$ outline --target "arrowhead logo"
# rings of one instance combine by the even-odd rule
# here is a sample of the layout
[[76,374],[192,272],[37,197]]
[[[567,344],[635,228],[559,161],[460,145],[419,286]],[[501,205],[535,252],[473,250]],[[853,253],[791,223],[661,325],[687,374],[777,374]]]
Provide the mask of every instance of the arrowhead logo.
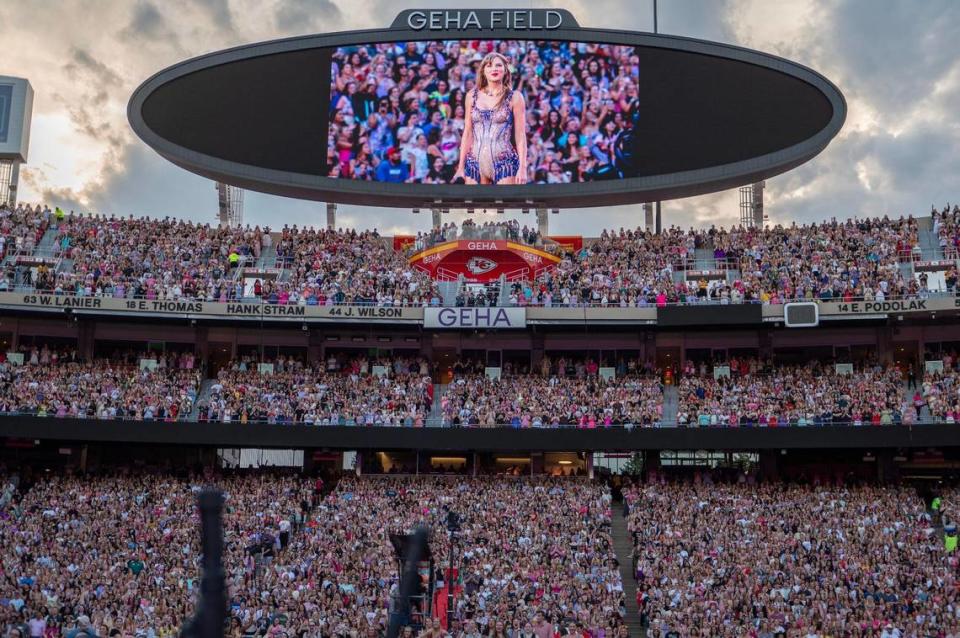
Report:
[[474,256],[469,259],[466,263],[466,267],[469,272],[474,275],[480,275],[491,271],[499,265],[496,262],[489,258]]

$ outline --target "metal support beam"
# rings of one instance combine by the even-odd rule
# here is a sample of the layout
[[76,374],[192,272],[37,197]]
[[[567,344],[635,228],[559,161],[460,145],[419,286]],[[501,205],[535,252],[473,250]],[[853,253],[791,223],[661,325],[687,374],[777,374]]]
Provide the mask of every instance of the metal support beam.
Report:
[[326,204],[326,225],[327,229],[332,230],[336,230],[336,222],[337,204],[331,202]]
[[441,208],[437,207],[431,208],[432,220],[432,228],[438,228],[442,226]]
[[0,160],[0,205],[5,204],[12,209],[16,207],[18,199],[17,194],[19,175],[20,162],[17,158],[12,160]]
[[761,181],[752,185],[753,191],[754,221],[755,226],[759,228],[763,228],[765,224],[764,195],[765,182]]
[[740,201],[740,221],[741,225],[747,228],[762,228],[764,225],[765,217],[763,196],[765,183],[761,182],[747,186],[744,186],[739,189]]
[[541,236],[545,237],[549,235],[549,218],[547,208],[537,208],[536,211],[538,231]]
[[654,225],[654,204],[649,202],[643,204],[645,230],[649,232],[655,230]]
[[219,182],[216,182],[216,188],[218,192],[219,224],[222,227],[229,227],[234,228],[243,225],[243,189]]
[[662,230],[662,221],[661,202],[657,200],[655,208],[655,229],[657,235],[661,234]]

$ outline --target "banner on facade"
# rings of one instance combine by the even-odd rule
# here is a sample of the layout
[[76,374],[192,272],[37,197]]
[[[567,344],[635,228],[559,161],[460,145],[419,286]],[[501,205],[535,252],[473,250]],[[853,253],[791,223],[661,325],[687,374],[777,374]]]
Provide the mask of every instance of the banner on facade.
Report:
[[514,329],[526,327],[526,313],[524,308],[470,307],[462,308],[424,308],[424,327],[442,329]]

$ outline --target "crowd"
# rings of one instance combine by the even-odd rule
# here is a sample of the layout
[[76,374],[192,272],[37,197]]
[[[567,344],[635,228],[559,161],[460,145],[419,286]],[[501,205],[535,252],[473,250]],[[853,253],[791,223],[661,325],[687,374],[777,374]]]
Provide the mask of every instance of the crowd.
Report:
[[760,301],[774,303],[781,300],[811,299],[851,301],[856,300],[880,301],[893,298],[917,297],[919,286],[912,278],[904,278],[899,266],[901,260],[908,261],[919,248],[918,223],[913,217],[892,219],[884,217],[860,220],[831,221],[811,225],[719,232],[712,237],[716,255],[737,265],[741,275],[736,284]]
[[[39,291],[84,296],[165,300],[199,300],[222,302],[246,299],[281,305],[322,305],[345,304],[389,306],[422,306],[441,303],[438,293],[430,278],[409,266],[401,253],[392,250],[375,230],[366,232],[321,230],[285,226],[278,234],[262,227],[220,228],[181,220],[70,215],[57,220],[55,250],[61,265],[55,272],[44,266],[30,269],[27,282]],[[264,252],[276,246],[276,257],[255,270]],[[285,269],[282,276],[264,276],[262,270]]]
[[343,361],[332,355],[329,361],[309,365],[292,359],[280,358],[264,368],[240,359],[221,370],[210,388],[210,394],[198,406],[199,420],[218,422],[262,422],[288,424],[390,426],[423,427],[432,407],[433,386],[425,360],[402,359],[369,361],[365,357]]
[[416,252],[440,243],[462,239],[467,240],[503,240],[522,243],[533,246],[543,247],[543,238],[537,229],[525,225],[521,228],[519,222],[515,220],[503,222],[488,222],[478,223],[472,219],[465,219],[459,228],[455,222],[446,223],[426,233],[420,232],[416,235],[412,248]]
[[277,245],[278,264],[290,271],[288,281],[280,283],[277,295],[280,303],[304,303],[308,305],[325,305],[342,304],[388,306],[416,306],[439,305],[440,296],[436,286],[429,276],[410,266],[402,252],[394,250],[375,230],[362,232],[290,228],[284,227]]
[[539,281],[513,284],[510,300],[513,305],[568,306],[593,305],[616,307],[632,307],[657,303],[659,295],[669,296],[669,301],[678,301],[676,295],[686,288],[685,284],[673,282],[676,258],[684,254],[692,236],[674,228],[659,235],[638,230],[614,232],[604,230],[596,241],[585,245],[577,254],[567,254],[555,270],[545,272]]
[[624,495],[629,504],[628,524],[635,541],[633,561],[638,587],[637,601],[652,638],[735,636],[747,638],[869,636],[884,638],[960,635],[960,602],[958,598],[957,555],[946,553],[944,539],[915,489],[904,487],[852,487],[731,484],[714,484],[708,480],[702,483],[652,484],[628,489]]
[[107,297],[168,300],[191,299],[214,301],[227,301],[243,297],[242,283],[237,280],[237,269],[244,265],[252,265],[271,240],[268,228],[223,228],[170,218],[158,220],[130,216],[124,219],[112,217],[69,215],[58,223],[57,244],[60,256],[70,264],[37,288],[57,293]]
[[[16,283],[59,294],[156,299],[190,299],[222,302],[246,298],[273,304],[413,306],[441,305],[441,295],[427,274],[409,266],[404,251],[395,251],[378,232],[287,227],[274,234],[267,227],[219,228],[177,220],[52,214],[48,208],[23,206],[13,211],[0,208],[0,241],[29,255],[48,227],[56,231],[54,256],[62,260],[56,270],[43,263],[29,268],[25,278],[17,279],[14,264],[8,261],[0,287],[9,288]],[[904,274],[900,263],[921,257],[918,220],[883,218],[756,229],[666,229],[660,235],[641,230],[606,230],[533,281],[513,283],[507,303],[514,305],[635,307],[682,303],[782,303],[794,300],[853,301],[920,297],[927,294],[924,272],[919,280]],[[414,251],[455,239],[506,239],[561,253],[560,247],[514,221],[479,223],[469,218],[459,226],[451,222],[415,237]],[[960,206],[933,212],[933,228],[943,251],[954,251],[960,240]],[[276,248],[276,257],[261,265],[266,269],[281,268],[281,276],[240,275],[240,269],[256,264],[264,252]],[[944,275],[947,288],[956,288],[957,276],[955,267]]]
[[55,213],[45,206],[42,207],[38,204],[32,207],[26,204],[21,204],[14,208],[9,207],[6,203],[1,203],[0,208],[0,261],[9,254],[14,254],[19,252],[32,253],[43,236]]
[[[605,489],[576,479],[347,478],[328,494],[312,481],[280,474],[171,476],[140,471],[103,476],[45,476],[28,485],[14,485],[0,517],[0,533],[8,550],[0,554],[0,629],[16,628],[24,636],[174,636],[193,611],[199,588],[200,545],[195,499],[200,486],[212,482],[226,492],[224,563],[232,637],[334,636],[341,638],[384,635],[398,588],[398,568],[389,533],[406,534],[421,522],[428,527],[439,592],[454,580],[453,626],[446,628],[453,637],[555,635],[623,636],[623,590],[610,533],[610,495]],[[432,619],[418,602],[410,621],[427,621],[419,636],[447,636],[439,617],[447,597],[438,595]],[[447,568],[449,540],[446,523],[449,510],[459,515],[454,576]]]
[[960,250],[960,205],[955,205],[951,208],[949,204],[939,210],[935,207],[930,208],[934,231],[937,235],[939,247],[947,259],[957,259],[960,254],[957,250]]
[[[183,221],[52,214],[47,209],[22,207],[13,212],[0,209],[0,238],[28,254],[48,226],[56,229],[55,253],[59,266],[34,265],[18,280],[14,263],[7,261],[1,288],[23,283],[52,293],[131,298],[224,301],[250,299],[272,304],[317,305],[437,306],[443,303],[438,287],[427,274],[409,265],[405,251],[395,250],[377,231],[329,230],[287,226],[275,233],[261,227],[225,229]],[[901,268],[902,263],[922,256],[916,218],[835,221],[786,227],[685,230],[670,227],[658,235],[644,230],[605,230],[574,252],[565,253],[558,266],[540,272],[535,280],[513,283],[508,297],[495,302],[512,305],[633,307],[685,303],[782,303],[794,300],[849,301],[923,297],[926,293],[926,271],[917,280]],[[469,219],[458,225],[451,222],[415,237],[412,249],[421,250],[439,242],[462,238],[517,241],[562,255],[562,248],[516,222],[479,222]],[[934,231],[945,251],[957,245],[960,210],[956,206],[933,212]],[[944,273],[945,286],[955,290],[958,272],[953,268]],[[262,269],[243,270],[263,260]],[[277,268],[280,275],[261,272]]]
[[922,387],[916,390],[913,399],[914,407],[919,410],[926,406],[928,416],[935,420],[950,423],[960,422],[960,370],[954,365],[947,364],[942,371],[924,373]]
[[895,366],[865,365],[848,374],[837,372],[835,366],[819,364],[776,366],[750,359],[730,361],[729,375],[685,374],[678,383],[678,425],[759,427],[816,426],[836,424],[871,425],[886,425],[916,422],[917,415],[913,408],[904,402],[903,375]]
[[[317,519],[323,526],[314,538],[323,543],[313,551],[318,555],[334,556],[344,567],[337,580],[366,595],[344,608],[340,618],[349,628],[364,628],[387,617],[382,611],[375,616],[377,601],[372,594],[383,590],[379,582],[396,583],[396,565],[386,537],[388,533],[407,533],[421,519],[433,530],[429,545],[442,581],[447,574],[448,536],[445,527],[448,510],[462,518],[456,545],[457,551],[452,635],[459,637],[521,635],[535,628],[541,636],[557,627],[572,631],[579,627],[596,635],[615,636],[623,615],[622,588],[610,534],[610,496],[602,488],[574,480],[392,478],[342,481],[335,496],[320,507]],[[432,630],[421,635],[444,636],[436,619]]]
[[[945,369],[917,376],[894,365],[861,362],[849,369],[815,361],[803,365],[781,364],[749,357],[733,358],[723,365],[687,362],[672,371],[670,383],[676,383],[677,413],[663,414],[663,373],[650,361],[620,359],[614,363],[561,354],[549,354],[533,367],[505,361],[498,375],[490,375],[482,361],[457,360],[443,372],[451,377],[437,401],[439,419],[444,426],[537,428],[548,427],[645,427],[673,424],[696,427],[766,427],[846,425],[908,425],[928,421],[960,423],[960,369],[952,357],[944,357]],[[121,349],[84,358],[75,349],[44,346],[24,347],[19,354],[0,353],[0,413],[75,418],[220,422],[421,427],[427,425],[434,405],[433,367],[425,357],[368,357],[334,352],[311,364],[285,355],[263,364],[254,356],[242,356],[220,369],[200,397],[205,366],[192,350],[162,352]]]
[[[60,351],[43,346],[24,353],[22,366],[4,356],[0,362],[0,413],[75,418],[176,421],[190,415],[200,387],[201,372],[193,367],[193,357],[189,355],[170,357],[146,353],[136,359],[118,360],[104,359],[82,360],[75,350]],[[138,365],[141,358],[157,362],[146,366]]]
[[[917,220],[910,217],[895,219],[882,218],[755,229],[742,228],[694,230],[666,229],[659,235],[642,230],[603,231],[595,241],[586,243],[578,253],[567,255],[558,268],[541,276],[540,280],[514,286],[512,302],[517,305],[576,306],[585,304],[614,307],[629,307],[712,301],[718,303],[781,303],[794,300],[852,301],[857,300],[881,301],[894,298],[915,298],[923,292],[919,283],[901,273],[900,262],[909,260],[920,251]],[[707,279],[701,272],[707,270],[721,271],[722,277]],[[697,259],[698,249],[712,253],[710,259]]]
[[544,357],[540,367],[540,374],[514,374],[505,368],[503,376],[495,378],[467,371],[456,375],[440,400],[444,426],[489,427],[508,425],[515,428],[570,427],[593,428],[617,425],[642,427],[657,425],[662,421],[663,399],[662,386],[658,378],[636,374],[606,377],[600,374],[597,361]]
[[[273,475],[249,476],[176,476],[132,471],[103,476],[60,476],[53,472],[20,489],[3,510],[0,527],[5,549],[0,556],[0,627],[20,627],[20,635],[52,638],[71,636],[177,636],[185,620],[191,616],[199,588],[200,538],[196,502],[197,491],[211,479],[226,493],[224,529],[226,577],[233,617],[246,628],[264,626],[283,613],[294,613],[297,589],[289,584],[291,574],[302,571],[310,556],[283,553],[294,533],[302,528],[317,497],[312,481]],[[280,563],[280,556],[290,556],[290,562]]]
[[497,52],[506,58],[510,81],[504,87],[523,96],[527,145],[527,182],[543,184],[581,182],[620,176],[623,172],[615,157],[618,143],[624,143],[638,116],[638,58],[633,47],[603,44],[527,41],[458,40],[391,43],[337,48],[332,57],[331,92],[328,144],[329,176],[347,179],[444,184],[453,182],[461,158],[461,144],[467,117],[467,97],[477,89],[479,64],[488,53]]

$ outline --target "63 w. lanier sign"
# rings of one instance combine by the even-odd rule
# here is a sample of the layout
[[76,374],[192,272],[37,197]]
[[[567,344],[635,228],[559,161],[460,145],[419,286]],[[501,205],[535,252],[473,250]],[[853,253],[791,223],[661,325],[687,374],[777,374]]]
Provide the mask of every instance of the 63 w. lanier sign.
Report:
[[483,10],[455,9],[443,10],[410,10],[402,12],[393,23],[393,28],[434,31],[466,31],[470,30],[487,31],[550,31],[562,28],[575,28],[579,25],[568,11],[548,9],[487,9]]

